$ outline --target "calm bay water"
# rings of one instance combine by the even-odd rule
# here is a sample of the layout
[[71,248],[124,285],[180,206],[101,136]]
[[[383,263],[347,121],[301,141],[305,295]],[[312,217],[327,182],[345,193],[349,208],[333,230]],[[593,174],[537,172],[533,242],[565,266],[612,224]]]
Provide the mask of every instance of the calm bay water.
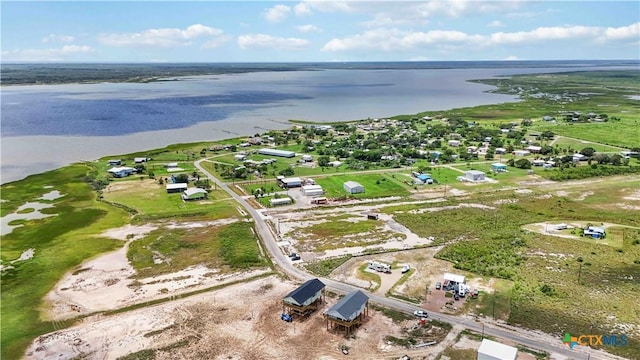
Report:
[[496,76],[525,73],[567,71],[567,67],[557,68],[510,66],[506,61],[505,66],[437,69],[361,69],[333,68],[316,71],[259,72],[188,77],[149,83],[117,83],[11,86],[2,88],[1,109],[1,182],[5,183],[32,174],[56,168],[69,163],[165,146],[174,143],[215,140],[258,133],[271,129],[290,128],[289,119],[324,121],[355,120],[479,105],[518,101],[510,96],[486,93],[493,87],[466,81]]

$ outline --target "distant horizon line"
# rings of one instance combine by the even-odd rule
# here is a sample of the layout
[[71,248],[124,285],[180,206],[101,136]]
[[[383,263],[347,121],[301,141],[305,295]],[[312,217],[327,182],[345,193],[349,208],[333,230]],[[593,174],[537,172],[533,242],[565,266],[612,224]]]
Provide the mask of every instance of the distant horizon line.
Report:
[[533,60],[521,59],[504,59],[500,60],[405,60],[361,60],[355,61],[351,60],[339,61],[12,61],[0,62],[0,65],[41,64],[152,64],[156,65],[169,64],[327,64],[350,63],[435,63],[458,62],[549,62],[576,62],[580,61],[603,62],[620,62],[624,61],[640,63],[640,59],[537,59]]

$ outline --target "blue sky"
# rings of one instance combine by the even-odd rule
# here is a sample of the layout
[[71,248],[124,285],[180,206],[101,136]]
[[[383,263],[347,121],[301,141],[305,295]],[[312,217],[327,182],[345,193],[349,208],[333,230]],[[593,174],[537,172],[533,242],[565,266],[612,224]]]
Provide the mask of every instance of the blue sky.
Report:
[[1,0],[1,62],[27,61],[114,62],[281,62],[336,61],[545,60],[572,59],[640,59],[640,1],[482,1],[478,0],[398,1],[201,1],[193,2],[155,1],[90,1],[42,2]]

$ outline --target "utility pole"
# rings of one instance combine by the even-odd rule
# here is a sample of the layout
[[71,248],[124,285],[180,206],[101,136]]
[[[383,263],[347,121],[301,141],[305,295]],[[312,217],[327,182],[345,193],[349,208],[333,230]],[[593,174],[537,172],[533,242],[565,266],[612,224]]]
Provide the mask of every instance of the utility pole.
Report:
[[580,285],[581,271],[582,266],[582,262],[580,262],[579,265],[578,281],[579,286]]
[[497,291],[494,289],[493,303],[492,310],[492,317],[494,320],[495,322],[495,311],[496,295]]

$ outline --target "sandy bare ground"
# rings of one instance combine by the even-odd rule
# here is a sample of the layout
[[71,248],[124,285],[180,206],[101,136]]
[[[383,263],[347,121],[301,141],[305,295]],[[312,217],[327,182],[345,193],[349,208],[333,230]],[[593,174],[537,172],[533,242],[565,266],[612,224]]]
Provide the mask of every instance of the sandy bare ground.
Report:
[[390,319],[371,309],[365,322],[356,332],[355,338],[347,338],[342,334],[328,331],[321,313],[338,300],[327,297],[321,309],[306,319],[296,318],[292,324],[280,320],[279,316],[282,310],[281,299],[298,285],[272,277],[230,286],[224,289],[110,316],[97,315],[86,319],[76,326],[38,337],[27,349],[25,359],[64,359],[79,358],[108,360],[146,349],[156,349],[156,359],[276,359],[280,358],[299,359],[337,359],[345,357],[339,351],[341,344],[350,347],[350,357],[360,359],[397,359],[408,353],[412,359],[434,358],[441,349],[437,347],[414,349],[407,349],[387,343],[384,338],[388,335],[401,336],[401,328],[415,326],[417,319],[408,320],[400,324],[393,324]]
[[[101,311],[116,309],[151,300],[168,297],[217,285],[231,281],[246,278],[270,271],[266,268],[252,271],[222,274],[216,269],[211,269],[201,265],[188,268],[174,273],[136,280],[133,278],[135,271],[128,261],[126,255],[129,242],[142,237],[157,228],[155,225],[144,225],[138,226],[129,225],[119,228],[109,230],[101,235],[127,241],[122,248],[87,261],[81,265],[80,269],[66,274],[60,282],[45,297],[45,304],[42,317],[47,320],[62,320]],[[181,226],[186,227],[205,226],[201,223],[183,223],[181,224],[168,224],[169,227]],[[215,225],[215,222],[208,222],[207,225]]]

